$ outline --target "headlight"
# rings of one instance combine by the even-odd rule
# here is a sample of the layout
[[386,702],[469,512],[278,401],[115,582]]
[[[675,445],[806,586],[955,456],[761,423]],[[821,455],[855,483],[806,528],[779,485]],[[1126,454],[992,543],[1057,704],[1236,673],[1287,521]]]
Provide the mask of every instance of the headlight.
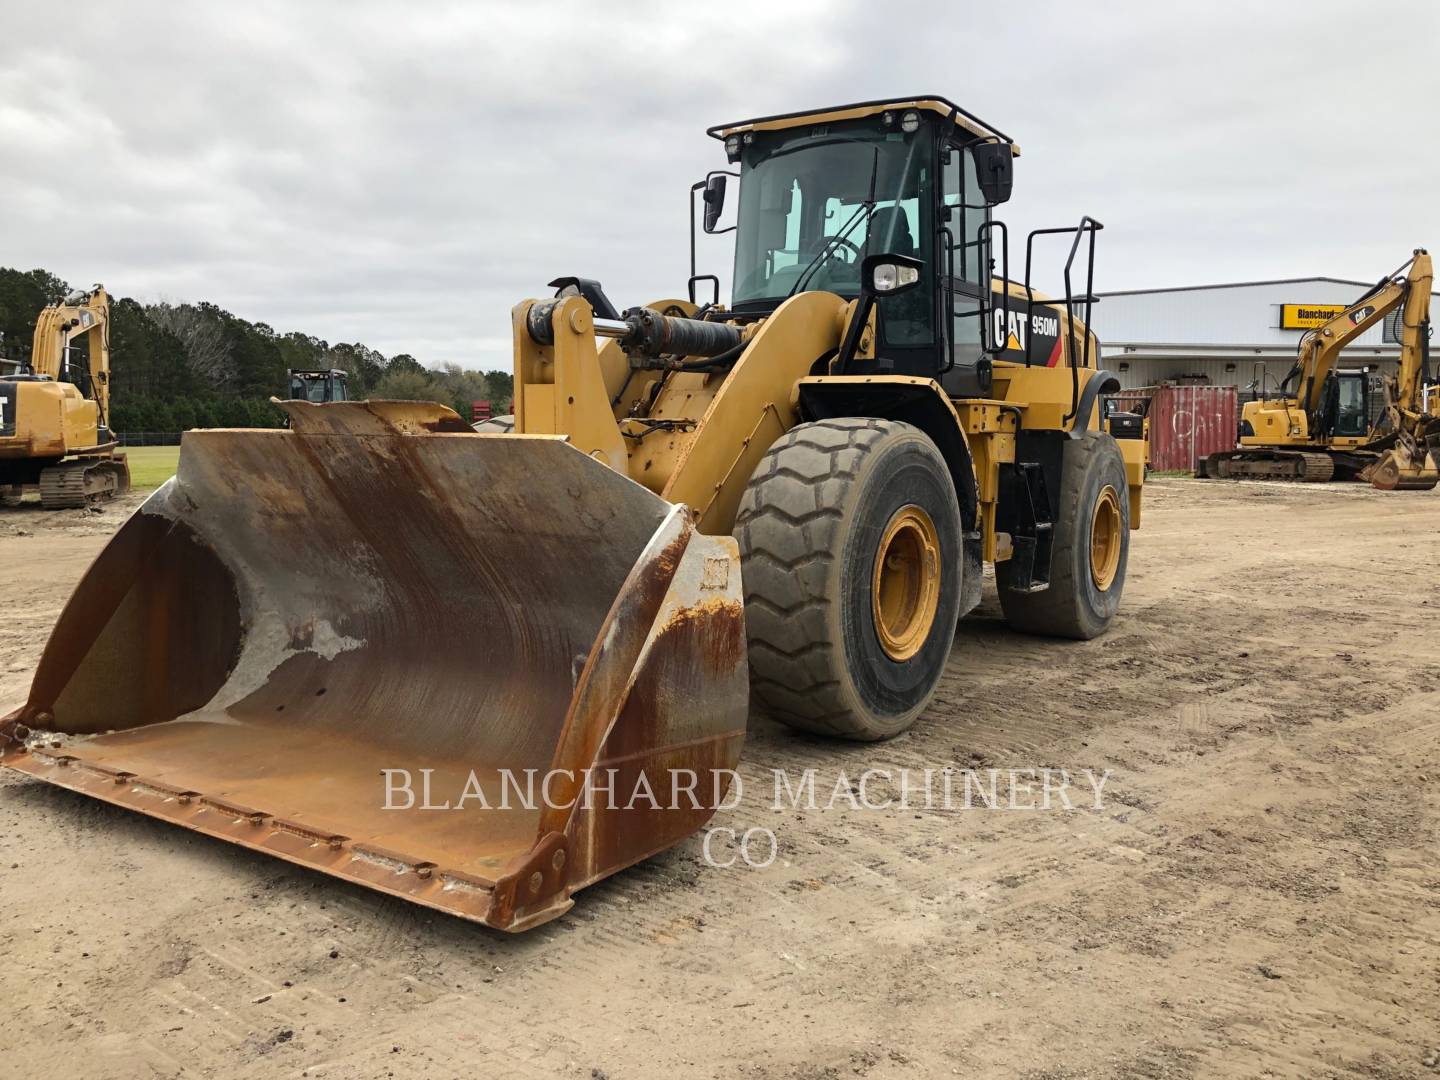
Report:
[[872,277],[872,287],[876,293],[888,293],[918,283],[919,273],[917,268],[889,263],[883,263],[874,267]]
[[920,116],[917,110],[909,110],[902,115],[901,122],[901,129],[906,133],[912,133],[919,129],[920,123]]
[[725,147],[728,160],[732,163],[739,160],[741,144],[741,140],[739,134],[732,134],[725,139]]

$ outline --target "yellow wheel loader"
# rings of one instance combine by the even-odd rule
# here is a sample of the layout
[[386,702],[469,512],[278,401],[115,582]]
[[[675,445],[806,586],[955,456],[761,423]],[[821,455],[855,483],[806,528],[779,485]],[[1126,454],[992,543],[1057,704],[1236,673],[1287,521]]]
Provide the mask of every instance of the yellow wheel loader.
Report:
[[[1302,338],[1296,362],[1280,385],[1280,396],[1259,398],[1243,405],[1238,449],[1209,454],[1196,472],[1200,477],[1266,479],[1314,482],[1361,479],[1381,489],[1430,490],[1440,481],[1433,452],[1440,447],[1440,417],[1425,398],[1429,379],[1429,304],[1433,274],[1431,258],[1424,249],[1415,249],[1411,259],[1378,282],[1344,310]],[[1340,371],[1336,366],[1341,350],[1396,309],[1400,308],[1400,362],[1396,374],[1385,378],[1386,409],[1375,429],[1369,428],[1367,375],[1360,371]]]
[[[711,128],[732,163],[693,188],[689,295],[618,311],[594,279],[557,278],[554,294],[513,308],[515,414],[470,427],[444,406],[397,402],[283,403],[290,430],[187,432],[177,474],[123,526],[76,590],[45,650],[27,703],[6,720],[3,764],[30,775],[508,931],[563,914],[576,891],[701,829],[728,793],[752,701],[800,730],[871,741],[905,730],[932,700],[960,618],[979,601],[983,563],[994,562],[1004,616],[1023,631],[1083,640],[1104,632],[1121,602],[1131,529],[1139,524],[1145,442],[1102,431],[1098,396],[1117,387],[1088,328],[1096,221],[1031,235],[1069,240],[1065,297],[1049,300],[1009,278],[1004,225],[991,215],[1008,198],[1016,146],[1004,133],[940,97],[921,96],[761,118]],[[739,176],[733,303],[696,298],[710,276],[694,273],[694,209],[703,191],[704,229],[718,233],[728,176]]]
[[0,494],[16,502],[28,488],[38,488],[43,508],[71,508],[115,497],[129,488],[128,465],[108,427],[109,379],[109,296],[99,284],[89,292],[72,294],[61,303],[45,308],[37,318],[30,361],[19,373],[0,378]]

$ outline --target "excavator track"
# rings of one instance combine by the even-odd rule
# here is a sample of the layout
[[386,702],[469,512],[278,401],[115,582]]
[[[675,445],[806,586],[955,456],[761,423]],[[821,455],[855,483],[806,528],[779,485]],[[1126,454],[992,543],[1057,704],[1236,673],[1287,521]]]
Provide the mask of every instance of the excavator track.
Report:
[[123,454],[109,458],[86,458],[62,462],[41,471],[39,482],[41,504],[44,509],[79,508],[91,503],[109,500],[129,489],[129,470]]
[[1205,460],[1201,475],[1212,478],[1231,479],[1260,479],[1310,483],[1331,481],[1335,475],[1335,460],[1327,453],[1269,450],[1242,450],[1212,454]]
[[1301,482],[1328,482],[1334,477],[1334,460],[1327,454],[1304,453],[1298,455],[1300,472],[1295,479]]

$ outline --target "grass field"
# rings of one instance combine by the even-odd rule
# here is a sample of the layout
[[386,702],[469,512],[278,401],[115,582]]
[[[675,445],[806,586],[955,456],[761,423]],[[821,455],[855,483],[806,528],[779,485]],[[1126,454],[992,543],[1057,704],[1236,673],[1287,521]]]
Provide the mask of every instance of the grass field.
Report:
[[152,489],[159,486],[175,474],[180,448],[176,446],[136,447],[125,449],[131,474],[132,487],[136,489]]

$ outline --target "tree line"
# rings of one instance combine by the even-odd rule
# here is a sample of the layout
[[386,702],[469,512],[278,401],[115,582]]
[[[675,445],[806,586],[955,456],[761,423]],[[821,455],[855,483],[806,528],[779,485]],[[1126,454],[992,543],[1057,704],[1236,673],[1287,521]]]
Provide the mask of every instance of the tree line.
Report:
[[[510,372],[471,372],[451,363],[431,370],[406,352],[389,357],[358,342],[334,344],[300,331],[281,333],[265,323],[247,321],[210,302],[146,304],[112,296],[110,326],[112,431],[178,432],[191,428],[228,426],[279,427],[283,418],[267,399],[288,396],[288,368],[339,369],[347,372],[349,397],[437,401],[450,406],[468,421],[475,400],[489,400],[496,415],[510,411],[513,388]],[[23,363],[28,359],[37,315],[47,305],[60,302],[73,291],[67,283],[45,270],[0,269],[0,357]]]

